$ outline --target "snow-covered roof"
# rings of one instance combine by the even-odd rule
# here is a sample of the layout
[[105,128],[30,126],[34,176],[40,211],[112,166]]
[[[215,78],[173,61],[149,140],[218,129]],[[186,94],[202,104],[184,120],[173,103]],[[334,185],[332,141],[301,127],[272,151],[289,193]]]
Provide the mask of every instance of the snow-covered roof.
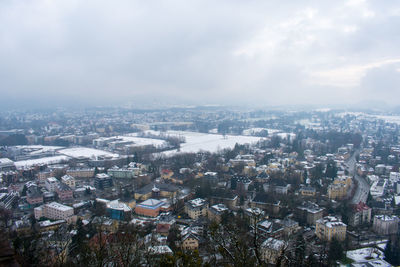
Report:
[[200,207],[206,204],[206,200],[200,198],[196,198],[198,199],[194,199],[187,202],[191,205],[191,206],[195,208],[196,207]]
[[343,222],[336,217],[334,216],[326,216],[316,221],[316,223],[324,224],[325,226],[330,228],[340,226],[347,226]]
[[131,211],[131,208],[124,203],[120,202],[118,201],[120,200],[114,200],[107,203],[107,208],[113,209],[116,210],[124,210],[122,211],[127,212]]
[[272,249],[277,251],[283,248],[285,244],[285,242],[281,240],[275,239],[270,237],[262,243],[262,247]]
[[63,211],[73,210],[73,208],[56,202],[52,202],[48,204],[46,204],[47,206],[58,210]]
[[139,205],[152,207],[155,206],[159,206],[159,205],[161,206],[165,204],[163,201],[155,199],[150,199],[146,200],[139,204]]

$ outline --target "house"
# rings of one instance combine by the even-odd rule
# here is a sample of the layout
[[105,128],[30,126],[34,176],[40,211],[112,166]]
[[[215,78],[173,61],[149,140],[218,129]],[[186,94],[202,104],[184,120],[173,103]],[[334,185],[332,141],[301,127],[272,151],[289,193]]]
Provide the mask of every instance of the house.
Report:
[[217,204],[208,208],[208,213],[207,211],[208,218],[212,221],[219,223],[221,222],[222,216],[223,214],[229,211],[229,209],[223,204]]
[[332,216],[326,216],[316,221],[316,227],[315,232],[318,238],[322,240],[330,242],[334,239],[338,240],[339,241],[343,241],[346,239],[346,235],[347,225],[342,222],[341,220],[336,217]]
[[162,235],[167,236],[171,227],[175,224],[175,220],[173,216],[169,214],[164,214],[166,215],[161,215],[157,223],[156,228],[156,232]]
[[279,240],[271,237],[267,239],[261,244],[261,256],[262,260],[269,264],[276,264],[278,257],[280,256],[286,245],[285,241]]
[[61,182],[69,186],[71,189],[75,189],[76,184],[75,179],[75,178],[70,175],[65,175],[61,177]]
[[361,202],[358,204],[353,206],[352,211],[349,217],[349,225],[353,226],[357,226],[366,223],[370,223],[371,219],[371,213],[372,209],[362,202]]
[[37,186],[33,185],[32,185],[28,187],[26,192],[27,196],[27,201],[29,204],[30,205],[34,206],[43,204],[43,193],[39,190]]
[[62,201],[68,201],[73,199],[73,191],[68,185],[63,183],[59,183],[56,188],[56,192],[59,200]]
[[205,199],[198,198],[193,200],[188,201],[185,205],[185,211],[188,215],[189,217],[193,219],[197,219],[201,216],[207,216],[208,204]]
[[191,227],[186,227],[188,228],[184,228],[181,233],[182,238],[181,241],[181,246],[183,250],[189,250],[191,251],[198,250],[201,242],[202,242],[201,238],[198,231]]

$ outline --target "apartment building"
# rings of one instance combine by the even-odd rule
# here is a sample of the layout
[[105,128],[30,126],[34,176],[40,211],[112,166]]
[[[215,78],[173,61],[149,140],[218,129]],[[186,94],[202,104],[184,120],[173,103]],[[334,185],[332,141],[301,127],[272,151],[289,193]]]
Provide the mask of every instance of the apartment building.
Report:
[[58,184],[59,184],[59,181],[54,177],[50,177],[45,180],[45,188],[50,192],[55,192]]
[[75,189],[76,185],[76,182],[74,177],[70,175],[63,175],[65,176],[61,177],[61,182],[69,186],[70,188]]
[[185,211],[188,215],[189,217],[193,219],[197,219],[201,216],[207,216],[208,204],[205,199],[198,198],[187,202],[185,205]]
[[41,217],[45,217],[54,220],[64,220],[68,222],[70,222],[73,220],[74,212],[73,208],[56,202],[51,202],[51,203],[43,205],[34,209],[34,214],[36,219],[40,219]]
[[347,225],[345,224],[340,220],[336,217],[332,216],[326,216],[316,221],[316,227],[315,231],[318,238],[329,242],[335,239],[339,241],[343,241],[346,239],[346,235]]

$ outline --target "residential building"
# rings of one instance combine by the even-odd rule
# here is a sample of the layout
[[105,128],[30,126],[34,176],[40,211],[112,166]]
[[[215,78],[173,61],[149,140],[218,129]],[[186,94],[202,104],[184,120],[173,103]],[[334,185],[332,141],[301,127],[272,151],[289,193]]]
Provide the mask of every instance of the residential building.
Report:
[[182,241],[182,245],[181,245],[183,250],[189,250],[193,251],[194,250],[198,250],[200,241],[200,237],[194,232],[190,231],[185,235],[183,236]]
[[68,222],[70,222],[73,220],[74,212],[73,208],[56,202],[51,202],[51,203],[43,205],[34,209],[34,214],[36,219],[40,219],[42,217],[48,218],[54,220],[64,220]]
[[61,177],[61,182],[69,186],[70,188],[75,189],[76,185],[76,182],[74,177],[70,175],[63,175],[65,176]]
[[208,217],[211,221],[215,221],[218,223],[221,221],[222,217],[223,214],[229,211],[229,209],[223,204],[217,204],[208,208],[208,212],[207,213]]
[[262,260],[263,260],[269,264],[276,264],[278,258],[282,253],[286,245],[284,241],[280,240],[271,237],[267,239],[261,244],[261,256]]
[[43,194],[39,189],[37,186],[32,185],[28,187],[26,192],[27,196],[27,202],[32,206],[40,205],[43,204]]
[[53,171],[47,169],[47,170],[39,172],[37,175],[39,181],[41,182],[45,182],[47,178],[49,178],[53,176],[54,175]]
[[166,215],[160,215],[159,221],[157,223],[156,228],[156,232],[162,235],[167,236],[168,236],[169,231],[174,224],[175,224],[175,217],[169,214],[164,214]]
[[361,202],[358,204],[353,206],[352,211],[350,214],[349,219],[349,225],[353,226],[357,226],[366,223],[370,223],[371,219],[371,213],[372,209],[362,202]]
[[59,181],[54,177],[50,177],[45,180],[45,188],[50,192],[55,192],[58,184],[59,184]]
[[63,183],[59,183],[56,188],[56,192],[59,200],[62,201],[68,201],[73,199],[73,192],[72,188],[68,186],[69,185]]
[[318,238],[329,242],[335,239],[339,241],[343,241],[346,239],[346,235],[347,225],[345,224],[340,220],[336,217],[332,216],[326,216],[316,221],[316,227],[315,232]]
[[107,172],[108,175],[114,178],[128,179],[132,179],[139,175],[140,173],[140,169],[138,168],[130,168],[132,167],[127,168],[123,168],[113,167],[114,168],[110,168]]
[[96,188],[97,189],[103,190],[109,188],[113,186],[113,182],[112,178],[108,175],[104,173],[98,173],[95,178],[94,185]]
[[66,174],[69,175],[73,177],[80,178],[93,178],[95,175],[95,168],[72,168],[67,170],[66,169]]
[[185,205],[185,211],[188,215],[189,217],[193,219],[197,219],[201,216],[207,216],[208,204],[205,199],[198,198],[193,200],[188,201]]
[[347,186],[343,184],[330,184],[328,188],[328,195],[329,199],[337,200],[341,200],[345,198],[347,194]]
[[395,234],[398,232],[399,224],[400,221],[398,217],[394,215],[391,216],[387,215],[375,215],[373,221],[373,230],[377,233],[382,235],[386,235]]

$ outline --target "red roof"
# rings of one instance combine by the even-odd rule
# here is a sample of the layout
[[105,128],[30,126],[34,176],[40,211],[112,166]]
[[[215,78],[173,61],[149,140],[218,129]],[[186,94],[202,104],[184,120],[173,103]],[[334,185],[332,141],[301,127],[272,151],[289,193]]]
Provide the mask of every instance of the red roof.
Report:
[[366,204],[360,201],[359,204],[355,205],[354,208],[355,211],[361,211],[370,209]]

